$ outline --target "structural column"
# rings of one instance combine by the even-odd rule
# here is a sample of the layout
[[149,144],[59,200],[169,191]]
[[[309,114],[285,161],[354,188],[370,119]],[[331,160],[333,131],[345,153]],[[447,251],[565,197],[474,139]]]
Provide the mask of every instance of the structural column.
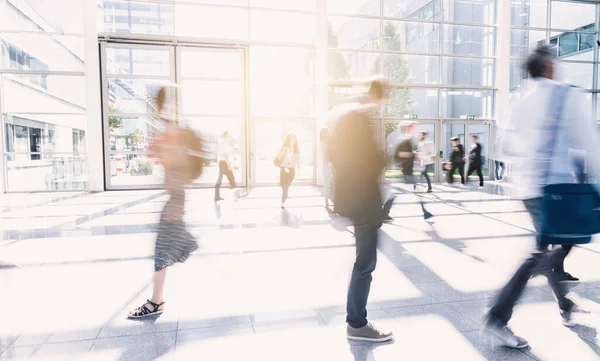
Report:
[[[511,30],[511,1],[498,1],[497,28],[496,70],[496,81],[497,91],[495,103],[495,119],[497,119],[497,126],[502,127],[508,119],[510,106],[510,70]],[[493,129],[492,135],[496,134],[496,129]]]
[[328,61],[328,31],[327,8],[327,1],[317,0],[316,17],[316,33],[315,46],[316,50],[315,59],[315,105],[316,125],[315,130],[316,148],[316,175],[315,179],[317,185],[323,185],[324,181],[323,168],[323,153],[322,144],[319,137],[321,129],[326,126],[327,122],[328,108],[328,71],[327,67]]
[[88,182],[90,191],[104,191],[104,186],[103,139],[102,123],[101,89],[97,21],[97,1],[82,1],[85,66],[86,90],[86,142],[88,158]]

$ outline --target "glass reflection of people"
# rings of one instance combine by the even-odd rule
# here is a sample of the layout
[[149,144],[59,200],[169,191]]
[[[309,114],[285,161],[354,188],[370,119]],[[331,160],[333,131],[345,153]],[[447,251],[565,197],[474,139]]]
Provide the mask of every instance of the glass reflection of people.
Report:
[[466,178],[468,182],[469,175],[470,177],[475,171],[479,178],[479,188],[483,190],[484,182],[482,172],[482,167],[483,163],[482,158],[482,147],[478,140],[478,136],[473,134],[472,139],[473,144],[470,151],[468,160],[469,164]]
[[493,146],[494,161],[495,169],[495,181],[499,181],[503,180],[506,169],[506,165],[505,164],[501,159],[501,137],[499,137],[496,141]]
[[454,175],[456,171],[458,171],[461,179],[461,184],[465,185],[464,170],[464,149],[458,137],[451,138],[452,146],[452,151],[450,155],[450,168],[447,172],[447,184],[453,184],[454,180]]
[[219,175],[215,187],[215,193],[214,200],[217,201],[223,200],[220,193],[220,190],[222,183],[223,176],[226,176],[231,187],[235,187],[235,178],[233,172],[233,154],[234,141],[228,131],[225,131],[222,135],[218,142],[217,157],[219,169]]
[[296,172],[296,168],[299,168],[300,162],[300,152],[297,138],[295,134],[288,134],[283,145],[278,154],[277,157],[279,161],[280,173],[280,182],[282,189],[281,208],[285,210],[285,204],[288,198],[289,193],[289,189],[295,177]]
[[[153,287],[152,297],[141,306],[129,312],[128,318],[136,319],[154,316],[162,313],[164,308],[163,294],[166,276],[167,268],[178,262],[184,262],[198,247],[194,237],[186,230],[184,219],[185,191],[183,186],[191,181],[189,174],[190,165],[188,162],[185,133],[175,122],[163,116],[164,129],[153,141],[150,148],[152,156],[156,158],[164,166],[165,174],[165,187],[170,196],[161,213],[155,245]],[[158,107],[159,115],[162,115],[166,98],[165,89],[161,87],[155,100]]]
[[322,143],[323,157],[323,175],[324,189],[325,207],[329,212],[330,208],[329,200],[333,200],[333,168],[331,163],[327,155],[326,149],[327,149],[330,136],[330,132],[328,128],[323,128],[320,133],[320,139]]

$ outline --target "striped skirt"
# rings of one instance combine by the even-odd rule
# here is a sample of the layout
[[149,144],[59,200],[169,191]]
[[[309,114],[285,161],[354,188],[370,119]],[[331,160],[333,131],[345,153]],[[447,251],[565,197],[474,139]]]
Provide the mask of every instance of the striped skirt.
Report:
[[193,235],[188,232],[183,222],[167,221],[160,220],[158,227],[155,249],[155,263],[154,268],[156,272],[173,265],[178,262],[182,262],[186,261],[190,254],[195,251],[198,247],[196,240]]

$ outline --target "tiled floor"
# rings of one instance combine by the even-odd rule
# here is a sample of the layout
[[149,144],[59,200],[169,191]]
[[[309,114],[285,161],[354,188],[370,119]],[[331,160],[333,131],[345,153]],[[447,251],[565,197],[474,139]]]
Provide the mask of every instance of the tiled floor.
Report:
[[346,341],[344,330],[345,295],[354,253],[353,236],[336,221],[334,229],[318,189],[307,187],[292,187],[288,210],[279,210],[279,188],[257,188],[235,203],[227,192],[228,199],[215,206],[210,190],[188,191],[187,218],[191,232],[199,238],[200,248],[186,263],[172,268],[167,277],[165,313],[157,320],[127,321],[127,311],[141,304],[151,293],[153,230],[166,197],[163,191],[135,191],[88,194],[5,195],[0,212],[0,360],[355,360],[600,360],[600,340],[596,331],[600,324],[600,246],[595,243],[575,249],[567,261],[567,270],[583,280],[573,291],[593,313],[578,315],[579,325],[572,329],[562,327],[557,309],[544,278],[532,279],[510,323],[515,331],[530,340],[531,348],[523,351],[498,349],[484,343],[478,335],[482,316],[495,292],[504,284],[532,247],[532,224],[520,203],[499,195],[496,187],[489,185],[487,193],[436,186],[434,194],[422,194],[428,209],[436,215],[434,224],[423,222],[416,196],[401,189],[392,213],[396,222],[382,226],[377,267],[371,291],[368,316],[377,325],[395,331],[395,342],[377,345]]

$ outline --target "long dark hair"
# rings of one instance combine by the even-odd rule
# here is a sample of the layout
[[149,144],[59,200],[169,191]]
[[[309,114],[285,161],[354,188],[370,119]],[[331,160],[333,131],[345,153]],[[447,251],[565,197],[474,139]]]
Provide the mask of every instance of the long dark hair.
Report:
[[295,139],[296,141],[294,147],[294,151],[295,153],[299,153],[298,139],[296,135],[292,133],[291,133],[286,136],[282,149],[284,147],[291,147],[292,139]]

